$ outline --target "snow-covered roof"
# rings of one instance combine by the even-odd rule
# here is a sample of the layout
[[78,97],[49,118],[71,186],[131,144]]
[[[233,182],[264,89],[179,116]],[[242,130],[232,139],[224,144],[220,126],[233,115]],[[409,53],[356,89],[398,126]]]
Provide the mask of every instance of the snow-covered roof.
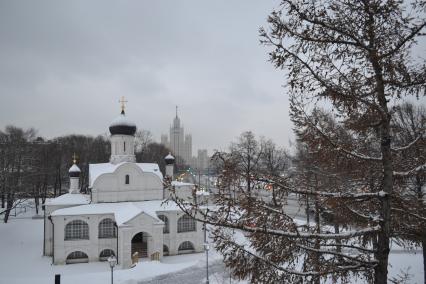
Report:
[[192,183],[187,183],[179,181],[172,181],[171,185],[172,184],[174,186],[180,187],[187,186],[194,186],[194,184]]
[[125,126],[136,127],[136,124],[128,119],[125,114],[120,114],[119,116],[114,119],[110,125],[111,127],[116,126]]
[[95,203],[84,205],[61,209],[56,210],[51,213],[52,216],[94,215],[105,214],[114,214],[115,220],[118,226],[120,226],[124,224],[140,214],[144,213],[154,218],[159,222],[163,222],[157,217],[157,212],[164,211],[175,211],[180,209],[175,203],[171,202],[163,203],[163,200],[152,200],[154,201],[130,202],[106,203]]
[[69,170],[69,172],[81,172],[80,168],[75,164],[73,164]]
[[44,205],[79,205],[86,204],[90,203],[90,197],[89,195],[81,194],[73,194],[67,193],[55,198],[47,200]]
[[[89,187],[93,186],[95,180],[102,174],[108,173],[112,173],[119,167],[124,164],[129,162],[124,162],[122,163],[115,164],[109,163],[89,164]],[[158,164],[152,163],[132,163],[139,167],[143,172],[148,172],[156,174],[162,181],[163,177],[163,176],[159,168]]]
[[175,159],[171,154],[170,152],[165,158],[167,160],[174,160]]

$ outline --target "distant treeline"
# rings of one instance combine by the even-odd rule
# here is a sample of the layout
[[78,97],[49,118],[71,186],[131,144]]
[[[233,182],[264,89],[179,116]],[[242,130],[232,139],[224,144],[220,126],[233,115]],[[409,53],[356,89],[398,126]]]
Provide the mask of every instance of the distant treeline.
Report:
[[[46,198],[61,195],[67,191],[69,183],[68,171],[73,162],[73,154],[77,157],[77,163],[81,170],[80,184],[82,192],[88,192],[89,174],[89,163],[101,163],[108,162],[110,157],[110,145],[109,138],[104,135],[100,135],[95,137],[86,135],[69,135],[57,137],[53,139],[47,139],[43,137],[37,136],[37,132],[34,128],[26,129],[8,125],[4,130],[0,130],[0,191],[1,205],[0,214],[4,214],[4,221],[7,222],[11,209],[19,205],[20,200],[34,197],[37,213],[40,205],[44,202]],[[145,162],[158,163],[163,173],[165,168],[164,157],[170,152],[163,145],[153,142],[150,132],[142,129],[136,133],[136,147],[135,151],[137,162]]]

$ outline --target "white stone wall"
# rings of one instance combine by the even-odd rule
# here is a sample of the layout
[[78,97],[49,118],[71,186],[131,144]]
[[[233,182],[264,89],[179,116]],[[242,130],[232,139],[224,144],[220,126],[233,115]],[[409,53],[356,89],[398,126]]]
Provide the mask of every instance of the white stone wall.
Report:
[[[163,196],[163,186],[162,181],[156,174],[149,172],[143,172],[137,165],[130,163],[125,163],[117,168],[114,173],[106,173],[99,176],[94,182],[92,189],[92,203],[111,202],[139,201],[150,200],[160,200]],[[129,175],[130,180],[129,184],[125,184],[125,175]]]
[[136,160],[134,153],[134,143],[135,139],[134,136],[128,135],[112,135],[111,138],[111,153],[110,162],[114,164],[120,163],[123,162],[135,162]]
[[204,249],[203,245],[204,243],[204,237],[203,224],[199,222],[196,222],[196,231],[192,232],[188,232],[180,233],[177,232],[177,225],[178,219],[186,213],[175,211],[168,211],[166,212],[158,212],[158,214],[164,215],[168,218],[169,222],[169,233],[164,235],[164,243],[169,249],[169,255],[177,255],[179,245],[185,241],[190,241],[194,246],[195,252],[202,252]]
[[50,256],[52,256],[52,248],[53,228],[52,223],[48,218],[52,212],[58,209],[66,208],[70,207],[79,206],[77,205],[45,205],[44,226],[44,250],[43,255]]
[[[203,252],[204,237],[203,224],[199,222],[196,223],[196,232],[191,232],[177,233],[177,225],[178,219],[185,213],[176,211],[156,212],[169,218],[169,234],[163,234],[164,223],[151,217],[143,213],[118,228],[118,251],[117,249],[117,238],[105,239],[99,239],[98,234],[98,228],[99,224],[103,219],[108,218],[114,219],[113,214],[97,215],[65,216],[52,216],[55,231],[54,240],[54,255],[53,260],[54,264],[65,264],[67,256],[74,251],[81,251],[87,254],[89,258],[89,262],[99,261],[99,256],[102,250],[107,249],[113,250],[117,257],[119,264],[123,267],[130,267],[131,263],[131,242],[133,237],[137,234],[141,232],[149,235],[148,242],[148,258],[155,252],[160,252],[160,258],[163,258],[163,244],[168,246],[170,255],[174,255],[178,254],[178,248],[180,244],[186,241],[192,242],[196,252]],[[66,224],[74,220],[81,220],[86,222],[89,226],[89,240],[65,240],[65,228]],[[53,255],[51,253],[46,255]]]
[[[53,259],[54,264],[65,264],[66,259],[69,254],[75,251],[81,251],[87,254],[89,258],[89,262],[95,261],[99,261],[100,252],[104,249],[110,249],[117,253],[117,242],[116,238],[104,239],[99,239],[98,234],[98,228],[99,224],[103,219],[108,218],[114,219],[113,214],[105,214],[103,215],[92,215],[70,216],[53,216],[52,218],[54,225],[54,243],[53,248],[54,252]],[[81,220],[87,223],[89,227],[89,240],[65,240],[65,228],[66,224],[74,220]]]

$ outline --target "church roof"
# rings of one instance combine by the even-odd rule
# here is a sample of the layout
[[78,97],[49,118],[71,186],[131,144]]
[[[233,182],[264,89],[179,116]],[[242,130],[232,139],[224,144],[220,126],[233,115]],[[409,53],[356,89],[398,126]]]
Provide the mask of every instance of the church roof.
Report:
[[81,194],[73,194],[67,193],[55,198],[47,200],[44,205],[78,205],[89,204],[90,202],[90,197],[89,195]]
[[75,164],[73,164],[69,170],[69,172],[81,172],[80,168]]
[[[119,167],[128,162],[124,162],[116,164],[109,163],[89,164],[89,187],[92,187],[94,182],[101,174],[108,173],[112,173]],[[158,164],[154,163],[131,163],[137,166],[144,172],[148,172],[153,173],[158,176],[162,181],[163,177],[163,176],[159,168]]]
[[51,213],[52,216],[65,216],[88,215],[113,214],[117,225],[120,226],[131,220],[142,213],[145,213],[161,223],[162,222],[157,216],[157,212],[172,211],[180,210],[178,206],[171,202],[163,202],[163,200],[154,200],[152,201],[130,202],[106,203],[95,203],[84,205],[61,209],[56,210]]
[[109,128],[111,135],[121,134],[122,135],[134,135],[136,131],[136,124],[128,119],[125,115],[124,110],[123,110],[121,114],[116,118],[113,121],[110,125]]
[[174,181],[171,182],[171,184],[175,186],[180,187],[190,186],[191,187],[195,185],[192,183],[187,183],[179,181],[174,180]]

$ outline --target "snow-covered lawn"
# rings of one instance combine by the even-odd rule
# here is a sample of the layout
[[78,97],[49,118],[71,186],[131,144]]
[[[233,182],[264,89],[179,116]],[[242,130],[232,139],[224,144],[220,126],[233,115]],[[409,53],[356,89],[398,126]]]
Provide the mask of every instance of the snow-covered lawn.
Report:
[[[51,265],[51,258],[42,256],[43,242],[43,219],[33,219],[29,216],[18,216],[22,218],[11,218],[7,224],[0,223],[0,251],[1,255],[0,266],[0,283],[15,284],[45,284],[54,283],[54,278],[55,274],[61,274],[61,283],[66,284],[86,283],[95,284],[101,284],[110,283],[110,269],[107,262],[96,262],[85,264],[61,265]],[[139,263],[135,268],[129,269],[121,269],[119,266],[114,272],[114,283],[119,284],[136,284],[140,280],[145,279],[147,280],[159,275],[171,273],[190,267],[194,267],[194,269],[203,269],[205,256],[202,252],[197,254],[184,255],[165,257],[162,262],[154,262],[148,261]],[[210,252],[212,260],[219,258],[214,252]]]
[[[61,265],[51,265],[51,257],[42,257],[43,241],[43,219],[30,219],[34,212],[30,211],[16,218],[11,218],[7,224],[0,223],[0,283],[15,284],[45,284],[54,283],[54,274],[61,274],[61,284],[89,283],[93,284],[110,283],[110,269],[107,263],[96,262],[85,264]],[[202,283],[205,278],[205,254],[199,252],[198,254],[184,255],[166,257],[160,262],[142,262],[132,269],[123,269],[117,268],[114,273],[114,284],[121,284],[154,283]],[[418,251],[409,252],[398,249],[392,251],[390,258],[390,265],[391,275],[395,276],[401,271],[407,271],[413,276],[409,283],[423,283],[423,255]],[[208,257],[211,262],[211,283],[229,283],[228,273],[221,263],[221,257],[212,249]],[[238,283],[232,279],[232,283]],[[181,279],[188,279],[187,282]]]

